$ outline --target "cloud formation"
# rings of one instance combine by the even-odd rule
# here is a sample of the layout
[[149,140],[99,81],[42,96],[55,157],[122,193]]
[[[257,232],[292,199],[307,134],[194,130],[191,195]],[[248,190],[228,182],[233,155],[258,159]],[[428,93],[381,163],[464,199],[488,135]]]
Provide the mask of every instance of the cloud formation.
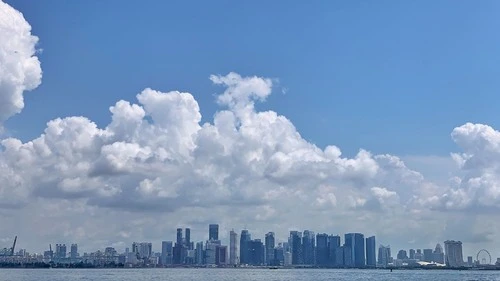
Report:
[[[290,120],[274,111],[257,111],[254,103],[265,101],[273,91],[273,79],[255,76],[243,77],[236,73],[213,75],[209,79],[221,90],[215,101],[221,106],[210,122],[203,123],[199,105],[193,95],[175,91],[163,92],[147,88],[138,94],[135,101],[120,100],[110,107],[111,122],[102,128],[86,117],[74,116],[50,120],[40,137],[24,142],[15,138],[0,139],[0,225],[16,225],[5,232],[11,236],[20,232],[25,235],[23,241],[79,242],[90,250],[112,244],[122,247],[133,240],[146,239],[158,242],[178,226],[192,226],[194,231],[205,229],[208,223],[217,222],[221,224],[221,234],[232,228],[248,227],[258,236],[273,229],[279,235],[286,235],[288,230],[308,228],[327,233],[358,231],[381,236],[381,243],[407,245],[411,241],[421,248],[450,237],[472,243],[485,243],[496,239],[500,225],[483,223],[500,207],[500,133],[487,125],[468,123],[453,130],[452,139],[462,151],[451,156],[457,162],[457,169],[446,185],[428,181],[422,173],[410,169],[400,157],[387,154],[375,155],[361,148],[354,157],[346,157],[335,144],[321,148],[303,138]],[[35,88],[40,84],[41,71],[35,48],[38,39],[30,33],[31,28],[20,13],[0,1],[0,123],[23,109],[23,92]],[[463,224],[471,225],[459,237],[455,237]]]
[[36,54],[36,45],[39,38],[31,34],[31,26],[24,18],[22,14],[4,2],[0,1],[0,129],[3,122],[15,114],[19,113],[24,107],[24,100],[23,95],[24,91],[32,90],[39,86],[41,82],[42,73],[40,63]]

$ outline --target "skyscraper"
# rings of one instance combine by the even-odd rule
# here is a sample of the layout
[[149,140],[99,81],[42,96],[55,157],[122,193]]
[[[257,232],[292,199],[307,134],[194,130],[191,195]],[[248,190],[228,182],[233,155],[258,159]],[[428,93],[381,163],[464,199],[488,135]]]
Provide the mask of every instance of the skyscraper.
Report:
[[160,261],[163,266],[167,266],[172,264],[173,260],[173,245],[172,241],[162,241],[162,248],[161,257]]
[[249,264],[250,262],[249,249],[249,244],[251,240],[251,236],[248,230],[242,230],[240,237],[240,263],[243,264]]
[[291,248],[292,260],[292,264],[295,265],[302,264],[303,262],[302,249],[302,233],[301,233],[297,231],[290,231],[289,242],[289,244]]
[[219,265],[226,265],[228,261],[227,260],[227,246],[219,245],[217,245],[216,250],[216,264]]
[[185,231],[185,245],[188,250],[191,250],[191,245],[190,232],[190,228],[186,228]]
[[70,250],[70,256],[71,260],[74,260],[78,258],[78,245],[76,244],[72,244]]
[[366,238],[366,265],[369,267],[376,267],[376,243],[375,236],[371,236],[371,237]]
[[442,246],[438,243],[435,248],[434,252],[433,253],[433,261],[437,263],[444,264],[445,264],[444,253]]
[[230,245],[229,252],[230,250],[229,257],[229,261],[230,265],[237,265],[239,261],[238,260],[238,254],[237,239],[238,241],[237,233],[233,230],[231,230],[230,233]]
[[176,243],[180,245],[182,244],[183,237],[182,228],[177,228],[176,239]]
[[409,252],[409,259],[415,259],[415,257],[416,251],[414,249],[410,249]]
[[364,235],[360,233],[347,233],[349,234],[345,234],[345,245],[350,248],[351,252],[351,257],[352,261],[350,262],[351,266],[358,267],[364,267],[365,265],[365,242]]
[[444,242],[445,246],[445,253],[446,265],[450,267],[459,267],[463,266],[464,260],[463,262],[462,246],[462,242],[460,241],[448,240]]
[[379,249],[378,250],[378,262],[379,266],[383,267],[387,267],[388,265],[391,261],[391,251],[390,246],[386,246],[380,245]]
[[195,263],[199,265],[205,264],[205,253],[203,248],[203,242],[198,242],[197,244],[196,242],[195,259]]
[[256,239],[249,242],[248,241],[249,247],[249,252],[248,256],[249,261],[248,264],[255,265],[262,265],[264,264],[265,254],[265,249],[264,245],[260,239]]
[[302,250],[303,256],[303,260],[304,264],[311,265],[313,265],[315,261],[314,259],[315,251],[315,239],[314,232],[307,230],[306,229],[303,233],[302,242],[303,252]]
[[316,265],[321,266],[327,266],[328,264],[329,254],[328,239],[328,235],[326,234],[317,234],[316,237]]
[[275,236],[274,232],[268,232],[265,236],[265,247],[266,261],[265,259],[266,264],[271,265],[272,265],[275,263],[274,259],[275,259],[274,255],[275,241]]
[[[328,238],[328,248],[329,254],[328,252],[329,258],[329,265],[334,266],[343,266],[343,253],[340,248],[341,246],[341,240],[340,236],[336,235],[330,235]],[[342,261],[338,262],[337,261],[337,255],[339,251],[341,256],[340,260]]]
[[210,224],[209,227],[209,240],[219,240],[219,225],[217,224]]
[[432,249],[423,249],[423,260],[426,262],[432,262],[433,260],[433,253]]

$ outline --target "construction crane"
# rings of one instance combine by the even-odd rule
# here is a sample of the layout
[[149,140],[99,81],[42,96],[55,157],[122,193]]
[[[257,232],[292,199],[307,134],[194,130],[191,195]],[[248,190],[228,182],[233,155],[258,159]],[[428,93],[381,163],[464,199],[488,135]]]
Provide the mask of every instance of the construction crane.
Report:
[[13,244],[11,248],[5,248],[0,252],[0,256],[14,256],[14,253],[17,240],[17,236],[16,235],[13,243]]

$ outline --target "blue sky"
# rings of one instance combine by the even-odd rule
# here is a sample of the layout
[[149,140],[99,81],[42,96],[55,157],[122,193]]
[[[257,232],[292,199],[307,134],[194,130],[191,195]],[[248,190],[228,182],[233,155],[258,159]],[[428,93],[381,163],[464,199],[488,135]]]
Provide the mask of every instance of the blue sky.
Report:
[[[0,168],[0,225],[12,226],[0,234],[0,243],[20,233],[20,246],[43,251],[47,242],[78,243],[86,250],[101,249],[110,245],[122,250],[133,241],[152,241],[157,245],[178,227],[192,227],[193,237],[204,240],[208,223],[220,223],[222,233],[247,226],[255,238],[273,230],[283,242],[289,230],[311,230],[330,233],[364,232],[395,248],[426,248],[448,239],[462,240],[467,254],[485,248],[500,257],[498,212],[500,208],[500,143],[498,110],[500,82],[499,1],[180,1],[36,1],[0,0]],[[267,100],[252,107],[258,96]],[[167,93],[176,89],[190,94]]]
[[48,120],[61,116],[84,115],[102,126],[110,122],[108,107],[120,99],[135,101],[135,95],[147,86],[164,91],[173,90],[189,91],[199,101],[204,121],[210,121],[217,108],[213,94],[219,90],[208,81],[209,74],[225,74],[233,70],[243,75],[255,75],[277,78],[280,82],[267,102],[258,106],[262,109],[272,109],[292,120],[304,138],[323,147],[329,144],[339,145],[345,154],[352,155],[361,147],[377,153],[391,153],[401,155],[445,155],[457,149],[450,138],[451,129],[468,121],[499,125],[497,111],[500,64],[498,28],[498,1],[407,1],[315,1],[311,3],[282,1],[72,1],[23,1],[9,0],[10,5],[21,11],[33,28],[33,33],[40,37],[39,47],[44,75],[42,85],[26,96],[26,109],[5,124],[14,136],[26,140],[38,136]]

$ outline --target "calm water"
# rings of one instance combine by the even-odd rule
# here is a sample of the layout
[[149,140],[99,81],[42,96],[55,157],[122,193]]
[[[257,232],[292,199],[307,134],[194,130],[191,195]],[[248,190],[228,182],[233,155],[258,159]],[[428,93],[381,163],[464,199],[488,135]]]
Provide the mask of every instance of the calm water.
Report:
[[391,272],[383,270],[328,270],[316,269],[312,270],[292,269],[281,269],[277,270],[263,269],[0,269],[0,280],[10,281],[17,280],[30,281],[105,280],[128,280],[132,281],[143,280],[189,281],[193,280],[202,281],[225,281],[229,280],[256,281],[266,280],[273,281],[299,281],[312,280],[316,281],[331,280],[361,280],[365,281],[374,280],[379,281],[402,280],[410,280],[423,281],[433,280],[456,281],[481,281],[500,280],[500,271],[437,271],[427,270],[397,271]]

